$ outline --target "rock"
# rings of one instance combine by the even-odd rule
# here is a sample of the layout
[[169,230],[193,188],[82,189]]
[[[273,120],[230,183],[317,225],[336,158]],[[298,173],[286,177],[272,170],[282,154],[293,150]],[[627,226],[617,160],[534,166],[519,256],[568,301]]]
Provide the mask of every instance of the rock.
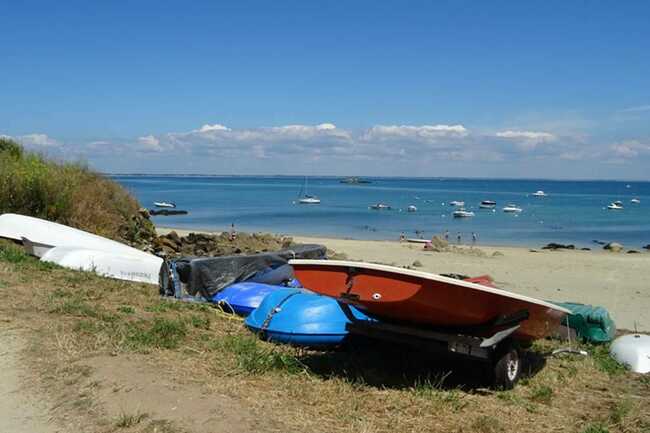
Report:
[[582,251],[591,251],[591,248],[583,247],[585,248],[581,248]]
[[181,247],[180,243],[176,243],[170,239],[162,236],[157,238],[154,242],[154,250],[160,250],[164,251],[168,253],[181,251]]
[[640,252],[638,251],[634,250],[630,250],[626,252],[629,254],[637,254]]
[[563,245],[565,244],[556,243],[552,242],[542,247],[542,249],[549,250],[568,249],[573,250],[575,249],[575,245],[571,244]]
[[419,260],[415,260],[412,264],[413,267],[421,267],[423,266],[421,262]]
[[492,257],[496,257],[503,256],[505,255],[501,252],[499,251],[495,251],[492,253]]
[[606,245],[602,248],[611,252],[621,252],[624,248],[622,244],[615,242],[611,242],[606,244]]
[[535,253],[539,251],[535,249],[529,249],[529,252]]
[[150,213],[148,209],[144,208],[139,208],[138,212],[142,218],[150,219]]
[[182,242],[181,238],[176,231],[171,231],[164,237],[175,244],[179,246],[182,245],[183,242]]
[[648,250],[650,250],[650,244],[648,244],[643,247],[641,248]]

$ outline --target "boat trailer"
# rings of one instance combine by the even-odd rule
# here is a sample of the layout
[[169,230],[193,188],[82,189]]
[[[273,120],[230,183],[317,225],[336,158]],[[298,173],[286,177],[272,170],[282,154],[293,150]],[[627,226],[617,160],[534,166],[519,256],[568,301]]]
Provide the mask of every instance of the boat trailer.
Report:
[[494,387],[502,389],[512,389],[518,380],[522,369],[518,346],[511,336],[529,316],[528,310],[522,310],[510,315],[498,317],[486,324],[469,327],[451,329],[438,329],[401,324],[389,323],[372,320],[359,320],[351,313],[349,305],[345,302],[339,302],[349,321],[345,328],[351,333],[375,339],[394,342],[400,344],[405,344],[430,352],[469,359],[484,363],[491,382]]

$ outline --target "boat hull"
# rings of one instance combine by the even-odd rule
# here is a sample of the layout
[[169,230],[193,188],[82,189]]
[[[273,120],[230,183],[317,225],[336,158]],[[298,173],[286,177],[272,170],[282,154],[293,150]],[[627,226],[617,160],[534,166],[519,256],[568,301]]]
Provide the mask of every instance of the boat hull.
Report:
[[480,328],[498,318],[526,311],[529,316],[515,333],[515,338],[522,340],[532,340],[552,335],[558,332],[562,320],[569,311],[549,303],[491,287],[431,274],[376,264],[337,261],[293,260],[291,264],[298,280],[308,289],[353,304],[370,316],[379,319],[443,328],[463,330],[475,329],[477,334],[481,334]]

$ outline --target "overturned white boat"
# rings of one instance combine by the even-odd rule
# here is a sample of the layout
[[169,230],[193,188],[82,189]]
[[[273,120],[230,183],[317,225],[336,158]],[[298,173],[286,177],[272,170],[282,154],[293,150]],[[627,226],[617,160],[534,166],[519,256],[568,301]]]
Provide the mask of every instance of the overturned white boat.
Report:
[[155,284],[159,284],[159,275],[162,264],[162,259],[152,255],[148,258],[135,257],[119,253],[73,247],[65,247],[61,246],[50,249],[39,259],[44,262],[50,262],[71,269],[92,272],[102,276],[123,280]]
[[622,336],[615,339],[610,346],[610,353],[613,358],[620,363],[627,366],[632,371],[638,373],[650,373],[650,335],[645,335],[636,333]]
[[[15,214],[2,214],[0,218],[0,238],[6,238],[22,242],[29,253],[41,257],[42,260],[56,263],[68,268],[90,270],[94,268],[87,263],[92,263],[95,269],[109,269],[111,272],[97,272],[120,279],[158,284],[158,273],[163,262],[161,258],[115,241],[64,225],[37,218]],[[78,250],[87,252],[71,254],[70,250]],[[68,256],[63,255],[63,251],[67,251]],[[73,260],[67,257],[77,257]],[[143,275],[137,276],[138,271]]]

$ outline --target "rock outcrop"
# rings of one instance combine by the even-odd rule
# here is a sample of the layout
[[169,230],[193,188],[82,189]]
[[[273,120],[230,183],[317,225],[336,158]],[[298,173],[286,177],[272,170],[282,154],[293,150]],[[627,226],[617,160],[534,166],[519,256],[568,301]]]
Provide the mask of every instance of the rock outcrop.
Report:
[[602,248],[611,252],[619,252],[623,251],[624,248],[622,244],[615,242],[611,242],[606,244],[606,245]]

